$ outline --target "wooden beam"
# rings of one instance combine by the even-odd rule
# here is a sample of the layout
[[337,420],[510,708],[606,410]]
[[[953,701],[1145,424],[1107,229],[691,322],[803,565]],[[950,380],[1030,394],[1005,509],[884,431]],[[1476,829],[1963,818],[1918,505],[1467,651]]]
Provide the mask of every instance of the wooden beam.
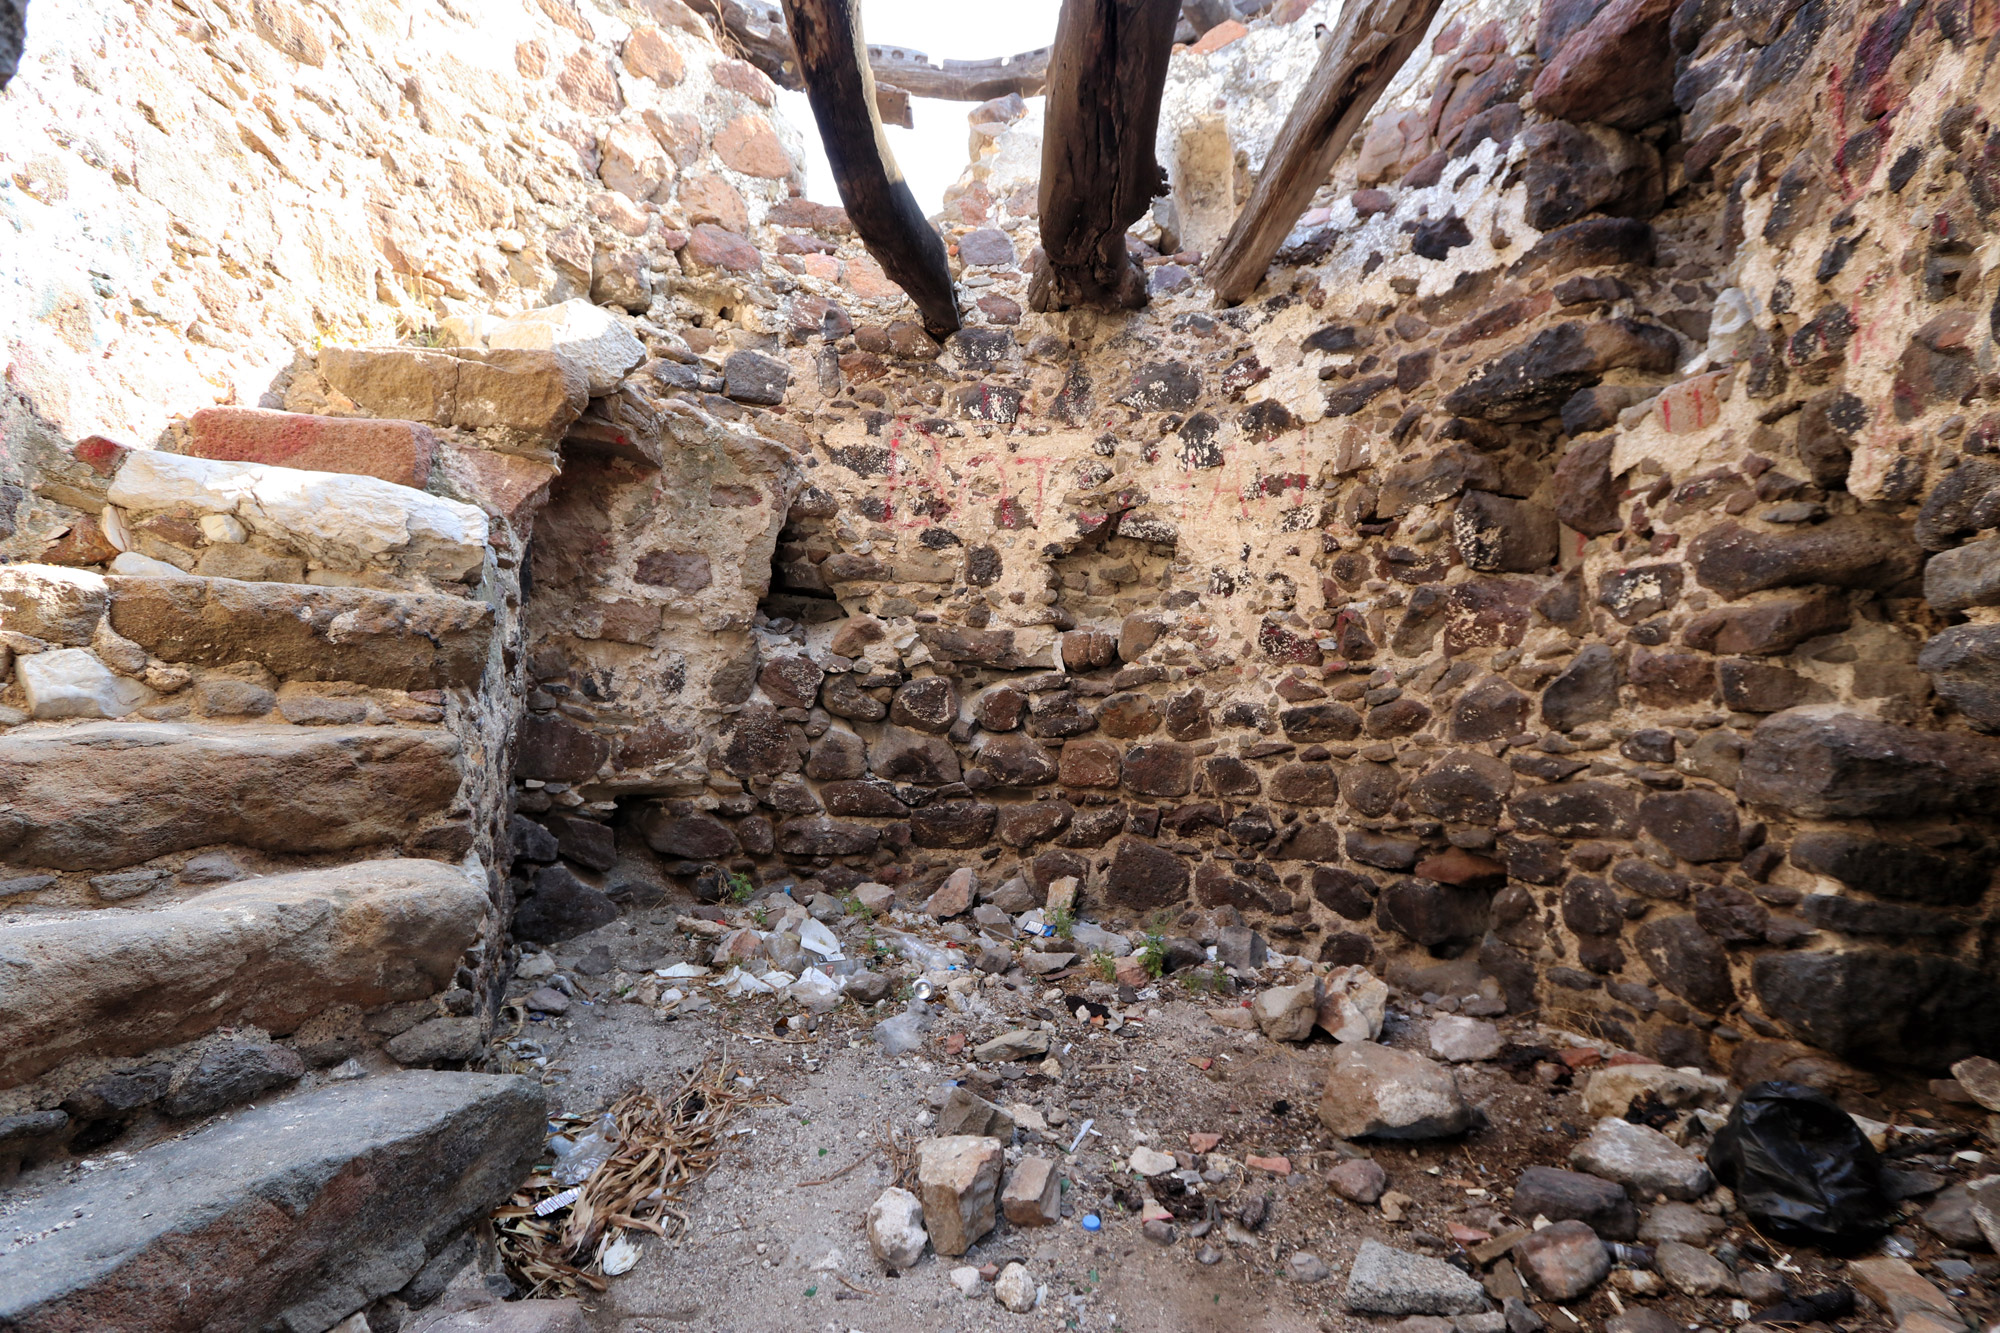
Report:
[[808,97],[837,189],[858,235],[883,269],[916,303],[928,332],[941,340],[960,327],[953,284],[944,243],[922,214],[887,145],[877,105],[873,76],[866,62],[858,0],[785,0],[785,11]]
[[868,47],[870,67],[877,78],[921,98],[981,102],[1015,93],[1025,97],[1039,95],[1045,88],[1050,57],[1048,46],[1007,57],[976,61],[947,60],[935,65],[925,53],[902,47],[872,45]]
[[1429,28],[1441,0],[1350,0],[1310,79],[1278,133],[1248,202],[1205,267],[1217,298],[1228,305],[1240,302],[1257,289],[1274,254],[1330,173],[1337,158]]
[[1162,94],[1180,7],[1176,0],[1064,0],[1050,66],[1043,146],[1040,217],[1044,257],[1030,281],[1030,304],[1042,312],[1089,305],[1132,309],[1146,304],[1145,275],[1126,250],[1126,231],[1166,189],[1166,177],[1153,154]]
[[[869,64],[876,79],[920,98],[980,102],[1018,92],[1023,97],[1041,94],[1046,81],[1049,47],[987,60],[934,62],[924,53],[907,47],[872,45],[867,48]],[[747,60],[784,88],[797,92],[805,87],[782,8],[765,0],[693,0],[694,6],[717,23]]]

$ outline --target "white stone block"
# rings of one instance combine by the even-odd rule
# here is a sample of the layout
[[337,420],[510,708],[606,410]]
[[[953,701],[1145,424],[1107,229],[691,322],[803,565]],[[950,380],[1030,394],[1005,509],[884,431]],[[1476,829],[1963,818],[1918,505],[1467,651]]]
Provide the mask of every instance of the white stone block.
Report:
[[39,719],[123,717],[148,700],[150,692],[140,683],[114,675],[97,657],[85,649],[73,648],[27,655],[17,659],[16,674],[22,685],[32,717]]
[[500,322],[486,333],[488,347],[555,351],[577,364],[586,374],[591,396],[606,395],[645,360],[645,348],[626,325],[609,312],[586,300],[576,299],[561,304],[530,310]]

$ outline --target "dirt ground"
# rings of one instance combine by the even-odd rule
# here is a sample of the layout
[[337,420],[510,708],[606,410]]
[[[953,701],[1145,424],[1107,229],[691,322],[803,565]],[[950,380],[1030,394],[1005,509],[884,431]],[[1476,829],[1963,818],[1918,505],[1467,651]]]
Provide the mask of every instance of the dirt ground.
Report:
[[[706,961],[714,943],[675,931],[676,908],[650,908],[550,951],[579,998],[562,1017],[535,1016],[521,1030],[547,1057],[545,1077],[565,1112],[594,1113],[635,1085],[665,1090],[705,1058],[725,1054],[767,1099],[740,1119],[733,1146],[693,1192],[686,1234],[668,1242],[646,1237],[638,1264],[584,1301],[592,1327],[612,1333],[930,1333],[936,1329],[1137,1330],[1147,1333],[1301,1333],[1383,1326],[1393,1321],[1348,1315],[1339,1300],[1354,1253],[1365,1239],[1447,1258],[1525,1221],[1506,1213],[1513,1179],[1529,1164],[1561,1165],[1589,1124],[1574,1086],[1548,1086],[1556,1069],[1506,1061],[1456,1066],[1460,1084],[1487,1124],[1459,1138],[1410,1144],[1343,1143],[1314,1114],[1333,1043],[1322,1034],[1296,1046],[1219,1025],[1206,1010],[1232,1001],[1192,992],[1175,976],[1125,996],[1085,967],[1057,980],[989,981],[977,990],[995,1013],[984,1021],[940,1007],[921,1051],[891,1058],[869,1038],[874,1023],[901,1007],[894,997],[878,1012],[846,1003],[802,1033],[785,1025],[800,1007],[781,996],[718,1000],[707,1011],[675,1018],[613,996],[646,968]],[[1001,1224],[961,1259],[927,1254],[912,1270],[888,1274],[870,1253],[862,1220],[870,1202],[893,1181],[891,1138],[921,1139],[954,1079],[996,1103],[1032,1105],[1049,1128],[1023,1131],[1021,1151],[1057,1156],[1065,1182],[1060,1223],[1043,1229]],[[1750,1311],[1734,1297],[1633,1296],[1619,1274],[1568,1306],[1534,1305],[1553,1333],[1599,1328],[1622,1311],[1653,1305],[1686,1329],[1737,1326]],[[1127,1159],[1138,1144],[1188,1154],[1190,1133],[1220,1134],[1197,1195],[1165,1200],[1179,1217],[1169,1245],[1144,1237]],[[1710,1250],[1734,1246],[1744,1267],[1782,1270],[1796,1293],[1839,1282],[1840,1259],[1766,1244],[1735,1213]],[[948,1053],[1036,1017],[1055,1021],[1054,1077],[1033,1061],[987,1067]],[[1354,1155],[1372,1155],[1408,1202],[1400,1220],[1339,1198],[1323,1180],[1327,1169]],[[953,1267],[1022,1262],[1042,1289],[1038,1306],[1025,1316],[1008,1313],[984,1286],[967,1298],[947,1278]],[[1993,1256],[1976,1254],[1979,1275],[1944,1285],[1978,1329],[2000,1320]],[[1382,1040],[1427,1051],[1426,1004],[1395,992]],[[1899,1162],[1955,1183],[1992,1172],[1992,1142],[1979,1162],[1940,1154]],[[1511,1046],[1559,1048],[1575,1039],[1505,1017],[1498,1024]],[[1944,1251],[1935,1236],[1909,1220],[1897,1230],[1921,1271]],[[1074,1019],[1080,998],[1103,1000],[1128,1020],[1115,1035]],[[1288,1278],[1285,1260],[1298,1249],[1324,1259],[1333,1276],[1309,1285]],[[1244,1166],[1250,1156],[1287,1158],[1289,1175]],[[1259,1196],[1269,1201],[1255,1230],[1237,1221]],[[1846,1327],[1889,1326],[1866,1306]]]

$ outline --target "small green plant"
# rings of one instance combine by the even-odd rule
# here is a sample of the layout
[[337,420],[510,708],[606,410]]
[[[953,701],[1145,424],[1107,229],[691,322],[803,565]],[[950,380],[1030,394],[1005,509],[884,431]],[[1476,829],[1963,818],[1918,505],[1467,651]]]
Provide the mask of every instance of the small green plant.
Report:
[[1220,994],[1226,991],[1226,977],[1219,965],[1212,965],[1191,971],[1186,974],[1186,985],[1193,990],[1206,994]]
[[1164,937],[1156,931],[1149,931],[1144,935],[1141,943],[1136,952],[1147,974],[1156,980],[1163,977],[1166,971],[1166,950]]
[[848,915],[865,920],[872,920],[875,915],[874,911],[861,901],[856,894],[850,893],[841,898],[842,906]]
[[1046,920],[1054,929],[1058,938],[1065,939],[1073,938],[1075,916],[1072,908],[1066,906],[1057,908],[1047,913]]
[[733,871],[727,873],[728,897],[730,901],[738,904],[748,902],[754,891],[754,882],[747,873]]
[[768,929],[768,914],[765,908],[761,905],[752,909],[750,915],[759,930]]
[[1091,965],[1099,974],[1104,981],[1110,982],[1116,979],[1116,962],[1112,955],[1102,950],[1092,950]]

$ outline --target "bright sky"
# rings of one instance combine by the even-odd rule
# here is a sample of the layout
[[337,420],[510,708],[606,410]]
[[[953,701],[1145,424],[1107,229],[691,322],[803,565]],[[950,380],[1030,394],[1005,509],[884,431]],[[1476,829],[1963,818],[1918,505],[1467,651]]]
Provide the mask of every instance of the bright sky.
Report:
[[[995,58],[1051,44],[1061,0],[862,0],[864,35],[870,43],[906,46],[926,53],[933,61]],[[940,209],[944,189],[964,170],[968,160],[968,103],[918,100],[913,103],[914,130],[887,127],[888,142],[921,208],[928,215]],[[827,203],[839,203],[804,93],[780,92],[781,108],[806,140],[808,198]]]

